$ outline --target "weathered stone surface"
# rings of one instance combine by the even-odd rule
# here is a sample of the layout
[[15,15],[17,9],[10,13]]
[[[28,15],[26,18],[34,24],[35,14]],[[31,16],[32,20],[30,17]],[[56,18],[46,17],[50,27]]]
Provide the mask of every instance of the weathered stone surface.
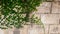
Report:
[[0,34],[4,34],[4,30],[0,29]]
[[41,20],[43,24],[59,24],[59,18],[60,20],[59,14],[42,14],[41,16]]
[[32,25],[34,26],[30,26],[28,29],[28,34],[44,34],[44,29],[38,25]]
[[[48,2],[44,2],[40,5],[42,6],[37,7],[38,11],[35,13],[35,17],[36,15],[39,19],[40,17],[43,24],[44,24],[44,28],[42,28],[42,27],[38,25],[33,25],[35,24],[31,25],[24,25],[24,28],[21,28],[18,30],[17,31],[13,29],[14,30],[7,29],[9,30],[5,30],[4,33],[3,32],[3,31],[0,30],[2,32],[0,34],[2,33],[3,34],[15,34],[19,33],[20,34],[44,34],[45,31],[45,34],[60,34],[60,25],[56,25],[59,24],[60,24],[60,2],[56,2],[52,2],[53,4],[52,5],[52,10],[50,15],[51,6],[51,2]],[[60,1],[60,0],[54,0],[54,1],[56,1]],[[50,0],[48,1],[53,1],[51,0]],[[4,17],[0,18],[2,19]],[[47,13],[47,14],[46,15],[46,13]],[[32,14],[31,13],[31,15],[32,15]],[[4,21],[4,20],[3,19],[3,21]],[[30,23],[29,22],[29,24],[30,24]],[[0,21],[1,21],[1,20],[0,20]]]
[[52,11],[52,13],[60,13],[60,2],[53,2]]
[[15,29],[13,32],[13,34],[20,34],[20,30],[19,29]]
[[51,2],[54,0],[45,0]]
[[[44,28],[42,27],[43,25],[32,25],[32,26],[31,25],[25,25],[26,27],[25,28],[20,29],[20,34],[44,34],[45,33],[45,34],[48,34],[48,28],[49,26],[48,25],[44,25]],[[28,26],[28,27],[27,26]],[[26,27],[27,27],[27,28]]]
[[49,2],[44,2],[38,7],[37,8],[37,13],[36,11],[37,14],[44,13],[50,13],[50,9],[51,3]]
[[13,33],[14,29],[4,29],[3,32],[4,30],[4,34],[13,34],[14,32]]
[[57,33],[48,33],[51,34],[59,34]]
[[60,1],[60,0],[45,0],[47,1],[51,1],[49,2],[56,1]]
[[49,33],[60,33],[60,25],[50,25]]
[[22,28],[20,28],[20,34],[28,34],[28,31],[29,25],[24,25],[24,27]]
[[48,34],[49,26],[50,25],[44,25],[45,33],[46,34]]
[[60,0],[54,0],[56,1],[60,1]]

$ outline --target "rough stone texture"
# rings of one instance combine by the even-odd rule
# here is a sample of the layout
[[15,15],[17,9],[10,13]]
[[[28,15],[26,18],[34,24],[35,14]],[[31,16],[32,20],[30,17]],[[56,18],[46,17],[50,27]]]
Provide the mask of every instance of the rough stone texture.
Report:
[[59,18],[60,20],[59,15],[60,14],[42,14],[41,17],[41,21],[45,24],[59,24]]
[[60,13],[60,2],[53,2],[52,9],[52,13]]
[[47,0],[45,1],[50,1],[50,2],[54,0]]
[[60,0],[54,0],[56,1],[60,1]]
[[60,0],[45,0],[48,1],[60,1]]
[[19,29],[15,29],[13,32],[13,34],[20,34],[20,30]]
[[8,29],[4,30],[5,33],[3,34],[13,34],[14,33],[14,29]]
[[20,34],[27,34],[28,33],[28,29],[30,25],[26,26],[28,25],[24,25],[24,27],[20,29]]
[[49,2],[44,2],[38,7],[37,8],[37,13],[36,11],[37,14],[44,13],[50,13],[50,9],[51,3]]
[[40,28],[40,25],[33,25],[31,26],[30,26],[28,30],[28,34],[44,34],[44,30],[41,26]]
[[60,25],[50,25],[50,29],[49,30],[50,32],[48,33],[60,33]]
[[49,26],[50,25],[44,25],[45,33],[46,34],[48,34]]
[[4,34],[4,30],[1,30],[0,28],[0,34]]

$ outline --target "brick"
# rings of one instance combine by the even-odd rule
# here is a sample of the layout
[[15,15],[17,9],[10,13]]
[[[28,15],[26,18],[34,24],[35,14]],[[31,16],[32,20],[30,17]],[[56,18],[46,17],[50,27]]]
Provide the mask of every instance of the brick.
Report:
[[53,2],[52,13],[60,13],[60,2]]
[[60,33],[60,25],[50,25],[50,28],[49,33]]
[[59,22],[60,16],[59,18],[60,15],[58,14],[41,14],[41,20],[43,24],[59,24]]
[[44,13],[50,13],[50,9],[51,3],[49,2],[44,2],[38,7],[37,8],[37,13],[36,11],[37,14]]

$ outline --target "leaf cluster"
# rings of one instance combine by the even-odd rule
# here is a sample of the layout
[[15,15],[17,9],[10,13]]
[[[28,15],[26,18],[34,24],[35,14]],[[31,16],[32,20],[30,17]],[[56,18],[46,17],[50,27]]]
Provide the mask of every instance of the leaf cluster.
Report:
[[[39,22],[35,20],[36,21],[32,20],[32,19],[35,19],[31,17],[31,18],[29,18],[29,16],[33,12],[38,9],[35,8],[38,6],[42,3],[42,0],[0,0],[0,28],[4,29],[3,28],[5,29],[5,28],[12,28],[13,26],[17,28],[21,28],[26,22],[31,22],[29,21],[31,19],[32,21],[34,21],[34,22]],[[5,26],[3,27],[3,26]],[[4,28],[4,27],[6,27]],[[32,19],[31,18],[32,18]],[[38,20],[39,20],[39,19]]]

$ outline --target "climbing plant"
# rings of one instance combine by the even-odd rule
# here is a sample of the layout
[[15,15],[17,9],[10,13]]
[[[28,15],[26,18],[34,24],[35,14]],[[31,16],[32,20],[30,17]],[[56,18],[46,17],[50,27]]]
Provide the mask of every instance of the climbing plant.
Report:
[[0,0],[0,28],[2,29],[13,28],[11,27],[21,28],[23,25],[29,23],[27,22],[34,23],[40,24],[38,23],[43,24],[39,21],[41,20],[37,18],[39,17],[34,17],[34,16],[33,14],[30,18],[30,14],[37,10],[36,7],[40,6],[40,4],[44,1],[42,0]]

